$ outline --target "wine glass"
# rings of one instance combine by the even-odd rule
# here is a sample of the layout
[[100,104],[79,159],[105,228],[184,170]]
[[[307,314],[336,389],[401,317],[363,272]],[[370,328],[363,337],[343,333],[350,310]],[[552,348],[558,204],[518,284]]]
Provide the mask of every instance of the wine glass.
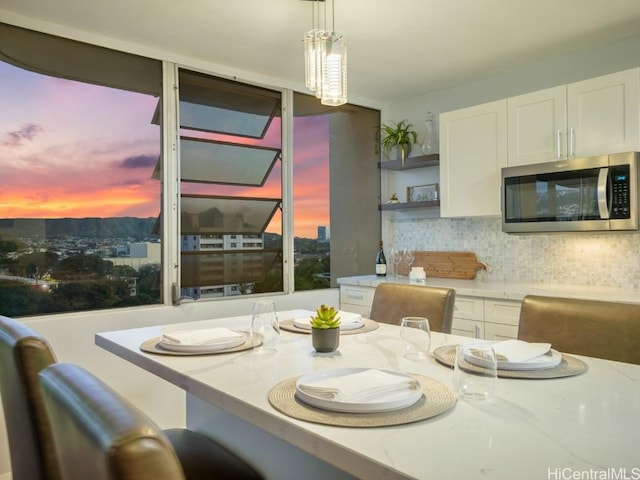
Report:
[[413,264],[415,260],[415,256],[414,251],[406,249],[404,253],[404,259],[408,266],[408,271],[410,271]]
[[394,266],[394,276],[399,276],[398,271],[398,267],[402,261],[403,257],[402,255],[402,251],[394,248],[391,255],[392,257],[392,262]]
[[252,346],[255,352],[261,354],[272,354],[277,351],[275,345],[280,334],[280,330],[274,302],[270,300],[262,300],[254,302],[252,314],[251,331]]

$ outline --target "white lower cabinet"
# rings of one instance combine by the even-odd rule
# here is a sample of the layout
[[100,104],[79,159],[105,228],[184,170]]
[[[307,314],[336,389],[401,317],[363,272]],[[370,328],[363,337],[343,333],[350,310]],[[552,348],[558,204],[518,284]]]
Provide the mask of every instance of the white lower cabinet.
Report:
[[[499,340],[513,338],[517,338],[518,326],[521,302],[516,300],[505,300],[470,296],[456,295],[453,323],[451,334],[489,340]],[[340,285],[340,310],[361,314],[366,318],[370,316],[375,287],[344,285]]]
[[514,300],[504,300],[478,297],[456,296],[456,299],[452,329],[452,334],[488,340],[500,340],[517,338],[519,317],[521,302]]
[[371,312],[371,308],[375,291],[375,287],[365,287],[346,285],[340,285],[340,309],[346,312],[357,313],[368,319]]
[[452,334],[477,338],[484,338],[484,298],[461,296],[456,295],[455,305],[453,317]]

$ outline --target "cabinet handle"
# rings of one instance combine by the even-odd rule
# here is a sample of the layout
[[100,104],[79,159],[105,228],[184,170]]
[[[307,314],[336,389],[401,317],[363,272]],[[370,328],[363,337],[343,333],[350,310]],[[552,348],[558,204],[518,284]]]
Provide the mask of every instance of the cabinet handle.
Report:
[[356,299],[361,300],[364,298],[364,293],[355,292],[351,291],[347,291],[346,293],[348,298],[352,299]]
[[558,159],[561,159],[562,157],[561,147],[562,147],[561,135],[561,131],[558,129],[556,132],[556,154]]
[[475,327],[475,337],[476,339],[480,339],[480,326],[476,324]]
[[570,157],[574,157],[575,153],[575,132],[573,128],[570,128],[569,133],[569,155]]

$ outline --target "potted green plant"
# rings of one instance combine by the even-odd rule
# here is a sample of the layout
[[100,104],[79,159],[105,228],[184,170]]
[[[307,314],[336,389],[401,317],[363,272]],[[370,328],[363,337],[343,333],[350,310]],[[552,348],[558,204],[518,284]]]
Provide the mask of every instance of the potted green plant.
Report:
[[381,144],[384,149],[391,152],[395,149],[396,151],[396,157],[400,159],[404,165],[404,160],[408,157],[412,147],[417,141],[417,133],[413,129],[413,125],[405,119],[393,125],[382,124],[382,131],[383,135],[381,140]]
[[316,315],[311,317],[311,326],[312,344],[315,350],[319,352],[331,352],[336,350],[339,344],[340,326],[340,319],[338,312],[335,308],[322,304],[316,311]]

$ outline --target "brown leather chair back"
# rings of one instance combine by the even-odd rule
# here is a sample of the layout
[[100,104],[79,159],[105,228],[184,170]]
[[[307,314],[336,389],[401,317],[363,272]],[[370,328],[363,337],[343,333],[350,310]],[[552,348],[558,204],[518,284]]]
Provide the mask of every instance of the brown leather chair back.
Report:
[[382,283],[376,287],[370,316],[374,321],[399,325],[403,317],[416,316],[428,318],[431,331],[451,333],[455,299],[455,290],[447,288],[388,283]]
[[570,353],[636,364],[640,364],[640,305],[576,299],[535,296],[531,295],[524,298],[520,314],[518,338],[525,341],[551,343],[553,348],[561,352]]
[[76,365],[65,363],[57,363],[40,372],[40,385],[47,411],[51,422],[56,450],[64,479],[70,480],[184,480],[184,475],[178,459],[168,439],[150,419],[91,373]]
[[38,372],[57,361],[47,341],[36,332],[17,320],[0,316],[0,394],[4,411],[8,437],[12,471],[12,475],[15,480],[60,480],[60,473],[52,443],[52,436],[38,385]]

